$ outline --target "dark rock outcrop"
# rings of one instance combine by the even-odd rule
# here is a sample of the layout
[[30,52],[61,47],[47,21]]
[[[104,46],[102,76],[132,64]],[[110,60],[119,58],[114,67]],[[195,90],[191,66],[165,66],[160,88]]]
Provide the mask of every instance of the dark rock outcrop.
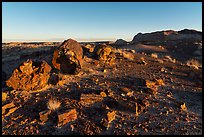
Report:
[[126,46],[127,45],[127,41],[126,41],[122,39],[117,39],[115,42],[115,46]]
[[202,32],[194,30],[185,29],[177,32],[180,34],[195,34],[202,35]]
[[83,50],[80,44],[76,41],[72,39],[67,39],[69,40],[65,40],[54,52],[53,58],[52,61],[53,66],[57,69],[60,70],[61,73],[68,74],[78,74],[80,72],[82,64]]
[[28,59],[28,60],[22,63],[18,68],[14,70],[11,76],[6,82],[7,86],[11,87],[16,90],[27,90],[25,91],[33,90],[37,90],[41,89],[46,86],[50,75],[51,68],[47,62],[43,60],[34,60]]
[[201,41],[202,39],[202,32],[196,31],[197,30],[193,30],[183,29],[185,30],[178,31],[168,30],[164,31],[160,31],[149,33],[143,33],[145,34],[139,33],[135,36],[134,37],[132,41],[132,43],[143,42],[150,42],[167,41],[178,41],[182,40],[193,41]]

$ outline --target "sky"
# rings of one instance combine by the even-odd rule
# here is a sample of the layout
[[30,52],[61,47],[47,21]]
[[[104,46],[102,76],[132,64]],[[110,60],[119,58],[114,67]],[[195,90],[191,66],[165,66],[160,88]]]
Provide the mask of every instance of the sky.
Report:
[[172,30],[193,29],[200,31],[202,31],[202,2],[2,2],[2,42],[21,41],[61,41],[70,38],[80,41],[89,41],[110,40],[114,41],[117,39],[123,39],[129,41],[131,41],[136,34],[140,32],[143,33],[166,30]]

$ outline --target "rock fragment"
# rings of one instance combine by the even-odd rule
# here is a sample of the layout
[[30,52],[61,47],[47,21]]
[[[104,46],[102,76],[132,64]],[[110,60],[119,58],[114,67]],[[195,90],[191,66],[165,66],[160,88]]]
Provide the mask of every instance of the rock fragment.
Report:
[[58,115],[58,127],[64,126],[66,124],[77,119],[77,113],[76,109],[73,109],[69,110],[69,111]]
[[105,63],[107,63],[111,65],[115,59],[116,57],[114,52],[113,51],[112,47],[109,46],[105,44],[100,44],[102,45],[99,45],[95,47],[93,52],[94,52],[97,59],[104,62]]
[[108,123],[110,123],[115,119],[116,115],[116,111],[111,111],[113,112],[109,112],[108,111],[107,116]]
[[107,96],[105,92],[100,92],[100,94],[102,97],[106,97]]
[[187,111],[187,108],[184,102],[183,104],[182,102],[181,106],[180,106],[182,111]]
[[123,57],[128,60],[133,61],[134,61],[134,57],[133,53],[128,52],[124,51],[125,52],[122,52]]
[[50,116],[51,112],[50,110],[47,110],[43,111],[39,113],[40,119],[40,120],[42,123],[46,123],[49,119],[49,114]]
[[43,88],[47,85],[50,74],[51,68],[46,61],[42,60],[34,60],[28,59],[28,60],[22,63],[18,68],[13,71],[12,75],[6,82],[7,86],[11,87],[16,90],[24,90],[28,91],[33,90],[38,90]]
[[3,92],[2,93],[2,104],[5,100],[6,102],[7,94],[8,93]]
[[81,94],[80,101],[79,103],[85,106],[89,106],[95,103],[100,102],[104,99],[103,98],[104,95],[90,94]]
[[3,116],[6,112],[6,110],[11,108],[15,107],[14,103],[12,102],[7,104],[3,106],[2,107],[2,114]]

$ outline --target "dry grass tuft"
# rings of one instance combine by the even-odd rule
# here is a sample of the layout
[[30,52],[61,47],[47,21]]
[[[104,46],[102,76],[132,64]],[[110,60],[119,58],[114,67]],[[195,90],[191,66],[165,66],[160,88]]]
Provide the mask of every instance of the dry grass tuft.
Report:
[[61,102],[58,101],[58,100],[51,98],[47,103],[48,110],[49,109],[52,111],[54,111],[60,108]]

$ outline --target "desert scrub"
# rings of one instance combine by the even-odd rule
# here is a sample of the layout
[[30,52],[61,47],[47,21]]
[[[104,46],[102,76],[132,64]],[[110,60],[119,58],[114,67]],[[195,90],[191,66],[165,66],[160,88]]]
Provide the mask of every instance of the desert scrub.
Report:
[[54,111],[58,110],[60,108],[61,102],[53,98],[49,99],[49,101],[47,102],[47,106],[49,110]]
[[186,64],[186,65],[194,68],[197,69],[200,67],[202,67],[202,65],[198,60],[194,59],[191,59],[187,61]]

